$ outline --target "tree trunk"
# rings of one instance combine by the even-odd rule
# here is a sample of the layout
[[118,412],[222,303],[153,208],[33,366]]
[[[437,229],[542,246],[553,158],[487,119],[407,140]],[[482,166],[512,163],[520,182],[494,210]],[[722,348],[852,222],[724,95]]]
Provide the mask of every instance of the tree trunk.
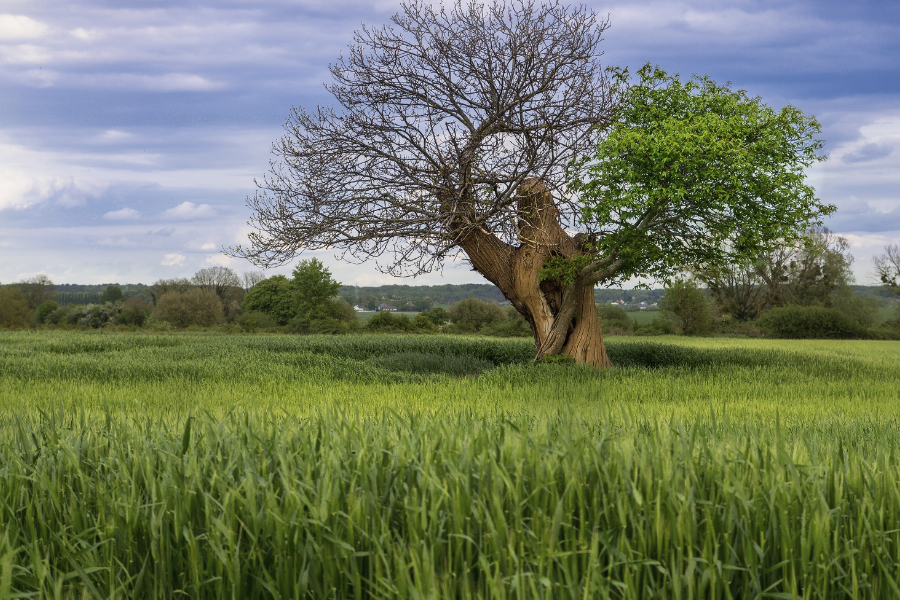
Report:
[[494,283],[531,326],[537,351],[535,361],[549,355],[570,355],[576,362],[604,368],[612,366],[605,349],[599,320],[594,303],[593,284],[574,283],[567,285],[559,279],[539,281],[539,274],[546,261],[556,254],[570,259],[582,253],[578,240],[568,235],[558,223],[559,214],[549,190],[536,179],[521,185],[518,203],[518,227],[520,246],[513,247],[482,229],[471,228],[461,237],[460,243],[476,270]]

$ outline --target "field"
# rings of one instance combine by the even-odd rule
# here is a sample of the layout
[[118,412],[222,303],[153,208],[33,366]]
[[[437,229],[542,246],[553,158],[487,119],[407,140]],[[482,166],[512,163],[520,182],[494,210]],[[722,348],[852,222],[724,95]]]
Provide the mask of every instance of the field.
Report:
[[565,364],[530,365],[530,342],[435,336],[324,337],[161,334],[0,333],[0,597],[387,598],[900,598],[900,342],[845,342],[616,337],[607,347],[618,368],[604,373]]

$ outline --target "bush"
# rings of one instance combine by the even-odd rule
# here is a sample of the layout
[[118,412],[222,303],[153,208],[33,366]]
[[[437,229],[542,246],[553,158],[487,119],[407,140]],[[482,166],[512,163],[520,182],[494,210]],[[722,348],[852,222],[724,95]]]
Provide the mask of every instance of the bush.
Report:
[[761,330],[770,337],[794,339],[839,339],[862,338],[868,337],[866,329],[859,325],[856,321],[839,310],[831,308],[817,307],[788,306],[774,309],[767,312],[759,319],[758,324]]
[[44,321],[47,324],[59,326],[75,325],[79,316],[75,314],[78,308],[78,305],[64,305],[59,307],[47,316]]
[[[394,332],[416,332],[416,325],[407,315],[396,315],[387,311],[379,311],[369,319],[365,326],[367,330],[375,332],[389,333]],[[421,317],[421,314],[416,317]]]
[[606,335],[630,335],[633,331],[633,324],[626,311],[619,306],[608,304],[601,304],[597,306],[597,313],[601,323],[602,332]]
[[11,329],[22,328],[26,327],[33,322],[33,314],[30,307],[28,298],[18,286],[12,285],[0,286],[0,328]]
[[496,337],[532,337],[533,333],[530,325],[520,313],[512,306],[508,306],[505,311],[507,320],[495,322],[481,329],[480,334]]
[[633,330],[634,335],[639,336],[648,336],[671,335],[677,334],[678,330],[674,323],[667,319],[660,317],[656,317],[652,322],[640,324],[635,326]]
[[184,328],[191,326],[207,327],[224,322],[224,313],[222,305],[218,297],[214,292],[197,288],[193,288],[182,293],[175,291],[167,293],[158,299],[153,315],[156,320],[166,322],[175,327]]
[[278,326],[278,323],[268,315],[262,312],[256,311],[243,313],[234,320],[240,327],[243,332],[255,332],[261,330],[272,329]]
[[115,318],[117,324],[129,326],[142,327],[149,317],[152,309],[151,304],[140,298],[132,297],[125,301],[121,309]]
[[842,297],[838,297],[834,302],[833,307],[843,313],[858,325],[865,328],[874,327],[879,323],[879,310],[880,306],[877,298],[870,296],[858,296],[848,294]]
[[476,333],[484,328],[507,320],[507,314],[499,305],[474,298],[470,298],[456,303],[450,307],[448,313],[456,331],[462,333]]
[[59,308],[58,302],[48,300],[39,306],[35,313],[35,322],[39,324],[43,324],[49,315]]
[[437,327],[442,327],[450,322],[450,315],[446,310],[440,307],[436,307],[425,311],[421,312],[419,316],[422,316],[428,319]]

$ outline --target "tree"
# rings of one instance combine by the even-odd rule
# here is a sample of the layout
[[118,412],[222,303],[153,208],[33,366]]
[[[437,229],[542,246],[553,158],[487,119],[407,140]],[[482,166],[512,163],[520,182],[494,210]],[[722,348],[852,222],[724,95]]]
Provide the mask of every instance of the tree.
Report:
[[318,315],[332,315],[329,305],[338,294],[341,284],[333,279],[329,270],[316,258],[300,261],[293,271],[293,285],[296,302],[296,308],[295,315],[302,320],[310,321]]
[[248,271],[243,274],[241,279],[243,288],[245,294],[250,292],[254,287],[257,284],[265,279],[264,273],[260,271]]
[[190,326],[197,326],[206,327],[220,323],[225,319],[222,304],[214,292],[196,287],[183,292],[174,291],[167,293],[159,298],[153,313],[157,320],[166,322],[181,329]]
[[790,305],[807,306],[817,305],[831,307],[839,297],[853,294],[849,286],[853,279],[851,268],[853,257],[847,254],[848,244],[846,239],[836,236],[826,228],[810,228],[803,237],[789,244],[779,244],[755,262],[755,271],[765,284],[765,306],[778,307]]
[[258,282],[245,296],[242,303],[242,308],[246,313],[259,312],[266,314],[279,325],[285,325],[296,316],[297,309],[294,294],[294,289],[290,281],[284,275],[277,275]]
[[879,280],[895,293],[900,295],[900,245],[886,245],[884,253],[873,258],[873,262]]
[[56,299],[55,286],[46,274],[39,274],[20,283],[19,286],[28,301],[29,307],[33,310],[40,306],[47,301]]
[[747,260],[724,265],[707,265],[703,268],[696,269],[692,274],[709,289],[722,313],[729,314],[739,321],[748,321],[756,318],[765,306],[767,289],[755,263]]
[[100,298],[100,303],[115,302],[120,301],[124,299],[124,295],[119,285],[109,285],[103,293]]
[[[705,249],[731,234],[739,254],[753,253],[773,236],[780,237],[822,212],[810,188],[803,186],[803,168],[816,159],[818,124],[790,106],[777,113],[740,93],[712,85],[682,85],[659,71],[643,70],[641,83],[628,89],[627,72],[605,72],[599,64],[601,36],[609,24],[586,8],[522,0],[484,6],[473,2],[443,9],[423,0],[412,0],[392,19],[393,26],[358,30],[349,53],[330,68],[335,82],[327,87],[341,107],[294,111],[275,150],[278,159],[248,204],[253,211],[250,246],[231,251],[260,265],[281,264],[303,250],[330,248],[356,259],[390,257],[379,266],[389,274],[412,275],[428,272],[459,254],[498,288],[531,326],[539,360],[543,355],[563,353],[590,364],[609,366],[593,301],[593,285],[641,274],[664,276],[676,272],[675,264],[722,257]],[[673,164],[656,173],[654,134],[664,132],[659,141]]]
[[659,308],[679,326],[684,334],[689,335],[704,333],[710,330],[712,323],[711,315],[706,297],[693,280],[675,279],[666,286],[665,294]]
[[0,286],[0,328],[9,329],[23,328],[29,325],[33,320],[33,313],[29,305],[29,299],[23,292],[19,286],[13,285]]
[[234,299],[235,292],[242,289],[241,281],[233,270],[227,267],[219,266],[214,266],[202,269],[196,273],[191,279],[191,283],[201,289],[213,292],[220,300],[224,304],[230,300]]
[[157,305],[162,296],[172,292],[183,293],[192,288],[194,286],[188,278],[173,278],[171,279],[161,279],[152,284],[148,290],[151,297],[153,306]]

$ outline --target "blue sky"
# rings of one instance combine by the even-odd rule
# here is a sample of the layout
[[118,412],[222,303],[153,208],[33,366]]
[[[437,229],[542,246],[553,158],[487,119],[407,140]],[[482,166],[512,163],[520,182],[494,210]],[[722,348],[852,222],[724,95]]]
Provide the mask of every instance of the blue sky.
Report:
[[[7,283],[45,272],[56,283],[152,282],[161,277],[189,276],[205,266],[223,264],[242,272],[253,266],[220,254],[219,248],[244,241],[249,214],[244,201],[268,166],[269,152],[291,107],[333,103],[323,88],[328,69],[361,24],[382,25],[399,9],[399,2],[315,1],[166,1],[127,3],[110,0],[0,0],[0,282]],[[822,0],[638,2],[587,3],[612,21],[605,39],[605,62],[635,68],[648,61],[683,75],[702,73],[744,89],[775,107],[790,103],[821,119],[828,160],[809,174],[821,198],[840,207],[827,224],[850,241],[858,284],[872,284],[871,256],[900,237],[900,2]],[[317,252],[340,281],[361,285],[481,282],[481,277],[462,265],[412,280],[395,280],[376,271],[372,265],[349,265]]]

